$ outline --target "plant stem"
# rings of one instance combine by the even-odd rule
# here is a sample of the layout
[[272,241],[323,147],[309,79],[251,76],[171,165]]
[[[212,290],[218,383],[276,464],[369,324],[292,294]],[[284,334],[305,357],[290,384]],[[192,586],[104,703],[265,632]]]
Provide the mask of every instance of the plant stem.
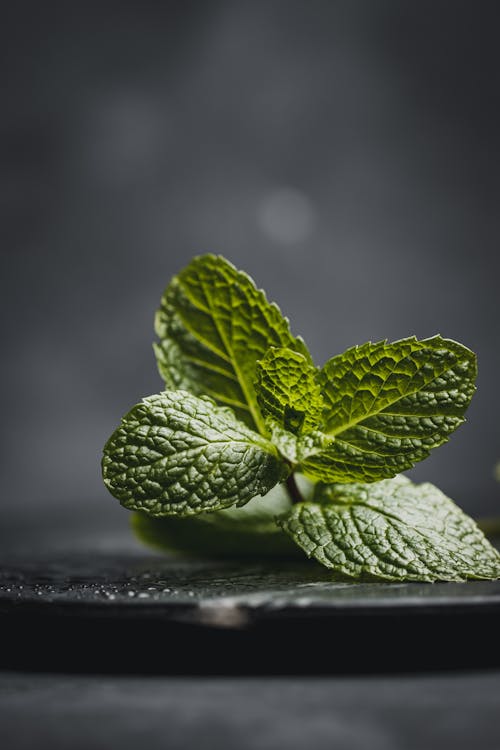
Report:
[[292,471],[286,481],[287,489],[293,504],[305,502],[295,480],[294,475]]

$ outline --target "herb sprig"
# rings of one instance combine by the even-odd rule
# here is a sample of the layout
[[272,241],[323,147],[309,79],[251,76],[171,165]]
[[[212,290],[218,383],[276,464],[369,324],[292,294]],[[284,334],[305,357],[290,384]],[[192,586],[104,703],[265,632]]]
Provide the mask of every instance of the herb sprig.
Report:
[[440,336],[419,340],[413,337],[390,343],[383,341],[354,347],[316,367],[302,338],[292,335],[288,321],[246,274],[221,257],[209,254],[197,257],[167,285],[155,322],[157,363],[167,389],[140,402],[126,415],[105,446],[102,467],[105,486],[126,508],[135,511],[134,525],[141,538],[154,545],[213,555],[287,555],[299,548],[343,578],[430,581],[440,580],[493,579],[500,577],[500,556],[473,522],[437,488],[429,484],[416,485],[400,474],[425,458],[460,425],[475,389],[476,357],[466,346]]

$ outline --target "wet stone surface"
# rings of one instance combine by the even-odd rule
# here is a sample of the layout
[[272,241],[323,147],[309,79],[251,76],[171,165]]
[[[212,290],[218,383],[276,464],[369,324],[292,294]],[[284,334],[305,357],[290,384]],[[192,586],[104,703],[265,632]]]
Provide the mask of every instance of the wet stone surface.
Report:
[[287,616],[299,612],[301,616],[356,614],[393,614],[414,612],[500,612],[500,582],[479,582],[426,584],[368,583],[356,584],[333,582],[329,572],[307,561],[303,564],[281,562],[271,565],[172,559],[144,554],[110,554],[95,551],[90,555],[81,553],[35,557],[27,560],[7,559],[0,568],[0,615],[23,611],[60,613],[77,616],[131,617],[145,614],[149,617],[188,620],[200,624],[238,626],[271,616]]

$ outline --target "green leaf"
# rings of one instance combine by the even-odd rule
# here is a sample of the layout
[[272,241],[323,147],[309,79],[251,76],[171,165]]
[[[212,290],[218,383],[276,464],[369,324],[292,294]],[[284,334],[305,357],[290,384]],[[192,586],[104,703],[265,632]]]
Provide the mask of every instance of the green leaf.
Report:
[[373,579],[419,581],[482,579],[496,579],[500,577],[500,555],[489,543],[473,521],[437,488],[430,484],[415,485],[402,476],[372,484],[330,485],[317,485],[316,502],[295,505],[287,518],[280,522],[283,528],[306,553],[341,576],[353,579]]
[[197,257],[171,281],[165,292],[155,320],[155,329],[160,341],[154,345],[160,372],[168,388],[182,388],[198,395],[207,394],[218,403],[231,406],[238,417],[249,426],[265,434],[265,425],[258,406],[254,387],[257,363],[271,347],[288,347],[309,356],[303,341],[292,336],[287,319],[283,317],[276,304],[268,302],[263,291],[257,289],[249,276],[221,257],[209,254]]
[[275,517],[290,511],[291,503],[284,485],[277,485],[264,497],[254,498],[241,508],[232,508],[211,513],[203,513],[195,516],[184,518],[173,517],[155,518],[142,513],[133,513],[132,518],[132,526],[139,539],[149,545],[162,551],[193,555],[198,557],[225,558],[294,558],[301,557],[302,553],[293,541],[276,524]]
[[289,470],[272,444],[237,420],[230,409],[219,407],[210,399],[197,397],[180,390],[167,392],[147,398],[130,411],[105,446],[103,461],[103,477],[107,488],[126,508],[144,511],[154,516],[173,515],[189,515],[246,503],[254,496],[267,493],[274,485],[286,478]]
[[317,440],[319,446],[302,460],[301,469],[307,476],[329,482],[370,482],[393,476],[427,457],[432,449],[447,441],[449,436],[464,420],[464,415],[475,389],[474,383],[477,372],[475,355],[467,348],[453,341],[436,336],[420,341],[413,337],[392,343],[381,342],[352,348],[328,361],[319,375],[326,407],[324,414],[323,434],[330,440]]
[[324,404],[319,385],[317,381],[318,371],[305,356],[288,348],[271,348],[257,366],[256,390],[258,403],[263,416],[280,427],[296,435],[309,432],[316,429],[320,423]]

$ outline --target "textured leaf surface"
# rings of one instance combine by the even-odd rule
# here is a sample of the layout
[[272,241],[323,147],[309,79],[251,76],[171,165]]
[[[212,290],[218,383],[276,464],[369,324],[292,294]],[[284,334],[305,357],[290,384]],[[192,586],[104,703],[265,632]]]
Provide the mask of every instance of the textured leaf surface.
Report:
[[216,406],[210,399],[196,397],[186,391],[165,391],[146,399],[131,410],[105,446],[103,462],[104,481],[109,490],[126,508],[144,511],[152,515],[188,515],[243,504],[256,495],[267,493],[273,486],[286,477],[287,469],[272,444],[237,420],[229,409]]
[[352,348],[328,361],[321,372],[320,379],[325,405],[323,432],[333,439],[324,449],[312,453],[302,462],[302,470],[310,477],[332,482],[370,482],[393,476],[427,457],[432,449],[447,441],[449,436],[464,420],[464,415],[475,389],[474,383],[477,372],[475,355],[467,348],[453,341],[437,337],[419,341],[413,337],[392,343],[381,342]]
[[316,429],[320,423],[324,404],[319,385],[317,381],[318,371],[304,355],[286,348],[271,348],[257,366],[257,376],[256,389],[258,403],[263,416],[278,424],[282,428],[296,435]]
[[281,557],[294,558],[303,556],[302,552],[284,531],[276,524],[275,517],[288,512],[292,506],[284,485],[277,485],[266,496],[254,498],[241,508],[234,508],[183,518],[173,517],[155,518],[142,513],[133,513],[132,524],[135,532],[141,541],[162,551],[184,553],[200,557],[233,558],[258,558]]
[[281,522],[283,528],[307,554],[342,576],[350,578],[366,578],[421,581],[479,579],[495,579],[500,577],[500,555],[489,543],[473,521],[437,488],[430,484],[415,485],[403,476],[373,484],[361,484],[317,486],[316,502],[296,504],[287,518]]
[[229,405],[246,424],[264,433],[265,427],[258,406],[254,387],[257,363],[271,347],[288,347],[309,356],[302,340],[292,337],[287,320],[276,305],[268,302],[263,291],[257,289],[251,278],[221,257],[208,254],[196,258],[172,280],[165,292],[155,322],[155,329],[160,341],[155,346],[159,370],[168,387],[185,389],[197,394],[207,394],[221,404]]

